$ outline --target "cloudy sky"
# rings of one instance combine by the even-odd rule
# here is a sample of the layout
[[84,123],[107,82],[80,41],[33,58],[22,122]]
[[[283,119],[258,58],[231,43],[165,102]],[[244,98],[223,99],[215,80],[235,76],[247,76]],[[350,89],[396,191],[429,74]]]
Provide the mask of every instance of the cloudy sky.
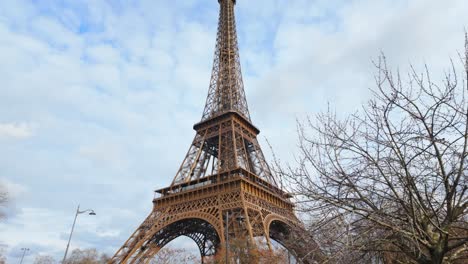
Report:
[[[166,186],[170,183],[194,136],[192,125],[200,120],[210,79],[219,7],[216,0],[106,0],[42,0],[36,1],[12,0],[0,2],[0,182],[8,188],[12,200],[5,210],[9,218],[0,223],[0,244],[11,263],[17,262],[21,247],[31,248],[28,263],[38,254],[62,255],[77,205],[96,210],[97,216],[79,215],[71,248],[93,248],[111,254],[121,245],[152,209],[153,189]],[[449,58],[457,59],[457,52],[463,49],[464,28],[468,26],[468,1],[464,0],[239,0],[236,9],[241,56],[246,92],[254,124],[261,129],[260,139],[268,156],[265,139],[269,140],[279,158],[285,161],[291,160],[296,150],[295,119],[315,114],[327,108],[327,104],[343,115],[356,111],[369,97],[375,71],[371,62],[383,51],[387,56],[391,67],[404,72],[412,62],[418,69],[426,62],[437,77],[449,66]],[[195,247],[187,241],[176,240],[172,246]]]

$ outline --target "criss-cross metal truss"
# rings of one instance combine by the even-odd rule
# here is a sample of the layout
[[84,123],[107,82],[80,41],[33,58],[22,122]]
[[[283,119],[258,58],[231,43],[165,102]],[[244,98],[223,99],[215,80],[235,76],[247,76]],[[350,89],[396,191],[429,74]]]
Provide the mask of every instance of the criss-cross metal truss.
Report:
[[171,191],[177,191],[184,190],[185,186],[184,183],[196,181],[200,184],[205,184],[210,183],[205,178],[214,175],[219,175],[239,168],[244,170],[257,176],[256,181],[261,185],[277,187],[275,180],[266,161],[256,137],[259,132],[250,122],[237,112],[232,111],[228,111],[195,125],[196,135],[186,156],[171,185]]
[[207,120],[220,114],[231,111],[237,112],[250,121],[250,115],[244,90],[241,69],[235,21],[234,6],[236,1],[219,0],[220,4],[220,11],[217,38],[212,74],[206,103],[202,118],[202,120]]
[[189,237],[198,245],[203,261],[222,252],[227,240],[236,239],[245,239],[253,244],[260,238],[271,248],[270,238],[282,244],[298,257],[311,255],[309,242],[307,247],[297,242],[299,237],[304,237],[301,225],[294,214],[293,205],[290,201],[291,196],[278,187],[267,164],[257,139],[259,130],[251,123],[242,81],[234,14],[235,0],[219,0],[220,12],[215,57],[212,76],[206,104],[201,121],[194,126],[196,134],[187,154],[170,186],[156,191],[158,196],[153,200],[153,209],[151,213],[112,258],[109,263],[149,263],[162,247],[179,236]]

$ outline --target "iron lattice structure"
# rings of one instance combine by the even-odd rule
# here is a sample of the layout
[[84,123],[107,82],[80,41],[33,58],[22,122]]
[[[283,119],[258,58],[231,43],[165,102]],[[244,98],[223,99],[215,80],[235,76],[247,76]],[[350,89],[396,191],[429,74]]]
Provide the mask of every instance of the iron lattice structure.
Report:
[[291,238],[296,238],[301,235],[293,230],[300,230],[301,225],[294,214],[290,196],[278,187],[267,164],[257,139],[259,131],[251,122],[242,80],[234,12],[235,0],[219,0],[220,10],[215,57],[208,95],[201,122],[194,125],[195,137],[183,162],[169,187],[157,190],[158,197],[154,199],[152,212],[111,259],[110,263],[148,263],[162,247],[179,236],[186,236],[194,240],[198,246],[203,260],[207,257],[217,255],[225,247],[226,239],[244,239],[253,242],[260,236],[271,248],[271,239],[278,241],[299,257],[311,254],[299,242],[291,243]]
[[209,90],[205,107],[201,121],[211,118],[228,111],[235,111],[239,113],[248,120],[250,121],[250,116],[244,90],[241,70],[235,21],[234,8],[235,1],[228,3],[231,1],[220,1],[220,11],[217,38],[213,67]]

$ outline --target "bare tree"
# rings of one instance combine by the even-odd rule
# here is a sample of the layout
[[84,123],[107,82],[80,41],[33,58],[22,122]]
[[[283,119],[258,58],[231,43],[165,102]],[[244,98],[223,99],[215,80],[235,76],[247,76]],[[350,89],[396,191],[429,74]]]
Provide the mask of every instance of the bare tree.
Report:
[[284,248],[274,247],[270,250],[271,249],[260,249],[257,251],[259,256],[259,260],[258,263],[265,264],[285,264],[289,262],[289,257],[287,249]]
[[99,252],[95,249],[86,249],[82,250],[80,249],[76,249],[74,250],[73,250],[69,258],[68,259],[67,257],[66,264],[104,264],[108,262],[109,261],[109,257],[105,254],[99,254]]
[[4,255],[4,249],[0,247],[0,264],[5,264],[6,262],[6,257]]
[[34,264],[53,264],[57,263],[55,259],[51,256],[45,255],[39,255],[35,257]]
[[[65,264],[105,264],[111,259],[105,254],[101,254],[95,249],[74,249],[71,254],[69,258],[68,257]],[[46,255],[37,255],[34,261],[34,264],[53,264],[58,263],[52,256]]]
[[[288,251],[284,248],[278,245],[272,245],[270,249],[267,245],[265,241],[258,240],[253,242],[246,238],[231,238],[229,244],[228,262],[231,263],[254,264],[283,264],[288,263]],[[204,259],[204,263],[215,264],[226,264],[226,258],[225,251],[223,250],[214,256],[208,257]]]
[[390,70],[383,54],[375,64],[377,70],[376,81],[377,87],[373,91],[373,99],[358,112],[344,119],[339,118],[331,111],[318,115],[316,121],[299,122],[300,153],[297,167],[289,167],[280,171],[289,181],[302,209],[311,214],[313,235],[330,257],[329,262],[416,263],[461,263],[468,255],[467,192],[468,152],[468,103],[467,99],[468,63],[468,37],[465,36],[465,52],[460,56],[464,71],[461,77],[457,75],[457,64],[452,62],[451,67],[440,84],[433,82],[427,66],[421,75],[412,67],[406,78]]
[[2,184],[0,182],[0,220],[4,218],[6,216],[2,209],[2,207],[3,207],[7,204],[8,200],[8,193],[6,187]]
[[150,263],[159,264],[170,264],[174,263],[185,264],[200,263],[199,258],[190,252],[184,249],[175,249],[168,247],[163,247],[158,253],[155,257],[156,258],[152,259]]

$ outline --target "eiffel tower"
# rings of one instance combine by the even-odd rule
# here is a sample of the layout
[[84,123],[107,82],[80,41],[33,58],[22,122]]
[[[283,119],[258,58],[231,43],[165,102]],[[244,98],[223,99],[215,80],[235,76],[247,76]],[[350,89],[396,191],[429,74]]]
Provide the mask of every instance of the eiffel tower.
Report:
[[[226,241],[244,239],[254,244],[261,240],[270,248],[273,239],[284,246],[299,259],[310,254],[310,248],[301,247],[301,243],[293,242],[290,238],[304,236],[293,232],[302,226],[294,214],[290,195],[279,188],[265,159],[257,139],[260,131],[252,123],[249,112],[243,85],[235,21],[234,8],[237,0],[218,0],[220,7],[218,30],[213,69],[207,98],[201,121],[193,126],[196,136],[170,186],[156,191],[157,196],[153,201],[153,209],[150,214],[116,253],[109,263],[148,263],[167,244],[179,236],[189,237],[198,245],[202,258],[202,262],[212,256],[222,254],[226,248]],[[304,259],[303,263],[312,263]]]

